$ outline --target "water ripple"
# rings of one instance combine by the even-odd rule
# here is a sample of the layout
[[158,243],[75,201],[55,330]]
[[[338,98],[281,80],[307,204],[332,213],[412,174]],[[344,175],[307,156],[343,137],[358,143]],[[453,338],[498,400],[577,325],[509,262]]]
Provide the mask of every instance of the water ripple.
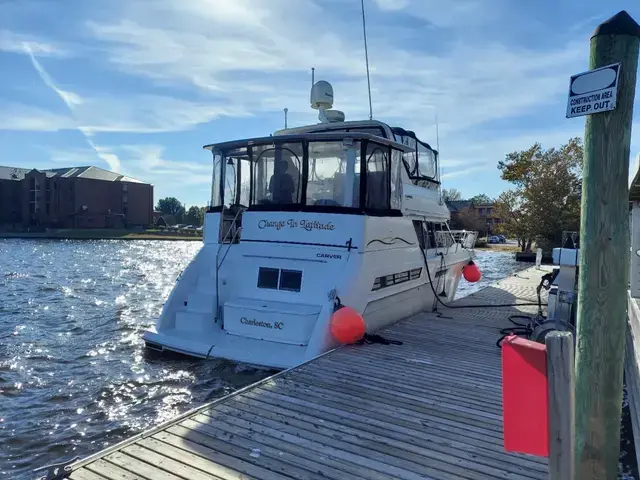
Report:
[[78,455],[85,456],[208,400],[213,399],[266,376],[268,372],[252,369],[237,372],[232,364],[199,361],[181,357],[159,357],[146,354],[141,337],[143,330],[153,324],[176,278],[201,246],[195,242],[121,241],[62,241],[0,239],[0,406],[0,478],[34,478],[31,469]]

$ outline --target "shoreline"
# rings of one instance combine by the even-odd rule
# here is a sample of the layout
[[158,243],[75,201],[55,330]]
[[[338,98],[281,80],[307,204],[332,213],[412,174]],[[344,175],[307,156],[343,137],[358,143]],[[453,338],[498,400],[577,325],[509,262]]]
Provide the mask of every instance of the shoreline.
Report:
[[128,232],[125,233],[116,231],[110,234],[103,231],[97,232],[80,231],[50,232],[37,232],[32,233],[26,232],[0,232],[0,239],[37,239],[60,240],[126,240],[130,241],[137,240],[187,241],[202,241],[202,236],[188,235],[175,235],[164,233]]

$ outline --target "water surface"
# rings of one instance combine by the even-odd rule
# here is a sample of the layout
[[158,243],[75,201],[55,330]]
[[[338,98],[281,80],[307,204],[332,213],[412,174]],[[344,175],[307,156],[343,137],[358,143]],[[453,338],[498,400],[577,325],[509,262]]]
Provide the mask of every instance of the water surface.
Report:
[[[179,273],[200,248],[200,242],[124,241],[119,240],[78,241],[0,239],[0,446],[0,478],[34,479],[33,468],[92,453],[183,412],[265,377],[271,372],[221,361],[206,361],[146,354],[141,336],[145,329],[153,325]],[[475,259],[483,274],[482,280],[474,285],[461,280],[458,296],[469,294],[527,266],[514,261],[511,253],[480,251]],[[623,442],[627,453],[633,449]]]

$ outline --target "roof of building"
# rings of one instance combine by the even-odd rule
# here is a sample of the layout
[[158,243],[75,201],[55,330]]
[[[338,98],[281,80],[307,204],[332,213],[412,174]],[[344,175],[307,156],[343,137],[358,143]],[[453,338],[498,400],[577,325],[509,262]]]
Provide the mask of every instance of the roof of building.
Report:
[[469,200],[456,200],[454,201],[447,201],[445,202],[450,212],[452,212],[457,213],[470,206],[472,202]]
[[74,178],[74,177],[81,178],[94,179],[106,181],[112,181],[138,183],[146,183],[139,180],[100,168],[93,166],[70,167],[51,169],[29,169],[14,167],[0,166],[0,179],[5,180],[22,180],[30,171],[35,170],[46,174],[47,177]]

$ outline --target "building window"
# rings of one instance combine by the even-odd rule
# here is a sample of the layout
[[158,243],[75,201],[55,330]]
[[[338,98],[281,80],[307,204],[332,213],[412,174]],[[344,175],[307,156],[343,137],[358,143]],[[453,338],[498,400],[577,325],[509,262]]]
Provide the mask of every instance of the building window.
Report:
[[124,194],[122,199],[123,203],[128,203],[128,196],[125,194]]
[[483,208],[479,208],[479,215],[482,216],[484,215],[485,211],[485,209]]

